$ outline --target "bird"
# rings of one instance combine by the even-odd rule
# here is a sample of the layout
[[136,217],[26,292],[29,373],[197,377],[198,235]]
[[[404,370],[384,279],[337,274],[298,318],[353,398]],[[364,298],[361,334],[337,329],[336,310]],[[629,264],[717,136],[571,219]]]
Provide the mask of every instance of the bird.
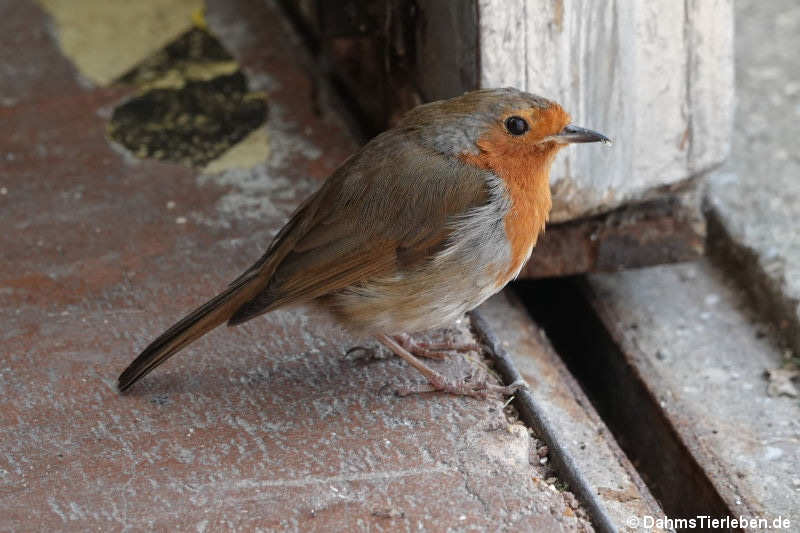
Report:
[[118,388],[122,393],[177,352],[222,323],[234,326],[276,309],[299,304],[311,305],[333,315],[346,329],[364,337],[371,336],[428,378],[428,390],[453,394],[484,397],[488,393],[511,394],[525,383],[502,386],[479,380],[452,380],[426,365],[418,356],[438,356],[438,349],[464,349],[448,343],[434,345],[415,342],[412,334],[448,325],[496,293],[515,277],[529,258],[548,219],[552,204],[549,181],[550,167],[560,149],[572,143],[612,142],[601,133],[573,125],[569,114],[557,102],[513,88],[479,89],[452,98],[422,104],[405,113],[395,126],[376,136],[343,162],[295,211],[269,244],[264,254],[219,294],[184,317],[150,343],[119,376]]

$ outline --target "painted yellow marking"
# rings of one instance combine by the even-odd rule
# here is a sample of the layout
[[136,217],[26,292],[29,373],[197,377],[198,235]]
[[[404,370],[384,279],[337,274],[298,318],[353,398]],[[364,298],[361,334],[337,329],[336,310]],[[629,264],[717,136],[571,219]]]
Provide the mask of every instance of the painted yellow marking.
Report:
[[269,138],[265,127],[262,126],[252,132],[240,142],[233,146],[219,157],[208,164],[203,170],[203,174],[213,174],[236,168],[243,169],[248,169],[264,162],[268,159],[270,151],[269,146]]
[[203,21],[204,0],[38,0],[39,4],[54,19],[62,51],[88,79],[99,85],[108,85],[134,67],[144,59],[159,50],[195,25],[195,20]]

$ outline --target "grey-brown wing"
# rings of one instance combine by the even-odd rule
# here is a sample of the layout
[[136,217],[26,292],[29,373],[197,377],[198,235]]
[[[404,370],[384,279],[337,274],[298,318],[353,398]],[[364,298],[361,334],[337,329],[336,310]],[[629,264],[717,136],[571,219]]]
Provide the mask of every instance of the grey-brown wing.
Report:
[[236,324],[283,305],[314,299],[352,285],[417,263],[445,245],[450,234],[453,218],[488,202],[487,177],[484,171],[421,147],[393,130],[378,137],[338,170],[290,221],[291,228],[271,245],[272,254],[283,253],[279,262],[266,256],[250,275],[269,275],[271,279],[264,290],[240,308],[230,319],[229,324]]

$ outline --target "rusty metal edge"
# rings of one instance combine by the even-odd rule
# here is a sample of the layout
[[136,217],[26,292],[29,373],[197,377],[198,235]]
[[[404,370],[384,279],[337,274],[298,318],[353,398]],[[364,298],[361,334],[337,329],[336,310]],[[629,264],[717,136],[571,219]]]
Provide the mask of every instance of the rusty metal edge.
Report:
[[607,212],[568,221],[550,224],[540,238],[531,258],[520,273],[520,279],[535,279],[595,272],[613,272],[626,269],[694,260],[702,256],[705,250],[705,226],[701,208],[701,183],[699,177],[694,177],[668,190],[657,191],[655,196],[637,203],[629,204]]
[[[570,485],[570,490],[578,496],[588,512],[596,529],[603,532],[614,532],[618,531],[578,467],[575,461],[559,442],[555,430],[542,409],[536,404],[530,391],[523,389],[516,393],[514,403],[523,422],[534,430],[537,434],[548,446],[552,463],[558,473]],[[486,320],[477,309],[469,313],[472,328],[479,338],[488,348],[496,369],[506,384],[523,379],[508,353],[503,347]]]

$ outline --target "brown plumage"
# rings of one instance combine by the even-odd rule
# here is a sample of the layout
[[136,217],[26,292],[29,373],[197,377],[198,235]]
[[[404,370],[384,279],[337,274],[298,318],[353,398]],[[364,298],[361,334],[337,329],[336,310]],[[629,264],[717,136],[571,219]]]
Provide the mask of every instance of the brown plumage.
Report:
[[474,91],[453,99],[426,104],[410,111],[396,127],[376,137],[339,167],[312,196],[302,203],[273,241],[264,255],[220,294],[184,318],[152,342],[119,377],[119,389],[124,390],[182,348],[225,321],[233,326],[280,307],[303,302],[321,306],[339,318],[346,327],[359,333],[372,334],[424,374],[435,389],[460,394],[483,394],[492,388],[481,384],[450,383],[418,360],[406,348],[419,348],[403,334],[442,326],[475,307],[515,277],[528,258],[550,210],[549,169],[557,151],[568,142],[608,141],[601,134],[569,126],[569,115],[556,103],[512,89]]

